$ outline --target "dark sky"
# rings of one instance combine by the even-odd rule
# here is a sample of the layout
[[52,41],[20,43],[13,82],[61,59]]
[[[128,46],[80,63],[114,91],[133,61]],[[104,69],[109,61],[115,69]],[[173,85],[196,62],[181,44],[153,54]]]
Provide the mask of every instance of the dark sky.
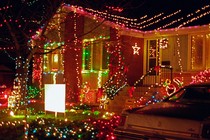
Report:
[[13,56],[11,56],[12,53],[10,52],[9,51],[10,55],[8,54],[3,50],[1,50],[0,53],[0,65],[4,65],[13,70],[15,69],[14,65],[15,67],[15,61]]

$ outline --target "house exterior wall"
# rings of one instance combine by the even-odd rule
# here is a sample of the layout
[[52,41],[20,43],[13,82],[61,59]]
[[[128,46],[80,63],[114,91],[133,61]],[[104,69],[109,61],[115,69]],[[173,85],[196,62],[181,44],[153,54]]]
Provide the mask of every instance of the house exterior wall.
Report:
[[[128,80],[128,84],[132,86],[138,79],[143,73],[143,59],[144,53],[143,55],[144,45],[144,39],[136,37],[124,35],[118,35],[119,31],[117,29],[105,26],[105,25],[96,25],[100,23],[98,23],[94,20],[85,17],[78,17],[83,19],[78,21],[80,21],[80,25],[78,28],[77,34],[85,34],[82,39],[87,39],[96,38],[99,36],[108,36],[111,38],[104,42],[109,42],[112,46],[109,51],[114,51],[118,46],[121,52],[120,56],[112,55],[110,57],[110,63],[108,69],[106,70],[100,68],[100,70],[82,70],[80,81],[81,86],[83,86],[85,82],[90,86],[90,90],[94,93],[92,98],[98,98],[94,96],[96,96],[98,91],[104,83],[108,80],[110,75],[114,74],[120,62],[121,61],[119,57],[122,57],[122,64],[128,70],[126,74]],[[73,64],[75,57],[72,56],[73,52],[67,48],[64,55],[65,64],[64,68],[64,75],[67,86],[74,85],[74,88],[78,87],[78,84],[74,81],[79,81],[75,78],[76,76],[75,70],[76,66]],[[68,18],[72,20],[65,24],[66,35],[65,39],[65,43],[68,44],[66,39],[72,38],[72,32],[75,32],[71,29],[66,27],[73,27],[72,18]],[[136,43],[141,50],[138,50],[138,54],[134,54],[134,49],[132,48]],[[82,91],[77,91],[79,97],[79,92],[83,91],[83,87],[80,88]],[[71,92],[73,88],[71,88],[66,90]],[[83,62],[80,61],[79,65],[81,66]],[[72,82],[67,82],[69,78]],[[93,28],[97,26],[99,28]],[[79,28],[83,28],[83,32],[81,29]],[[81,55],[83,53],[80,50]],[[100,54],[97,55],[100,57]],[[71,64],[73,65],[66,65]]]
[[173,70],[176,72],[183,71],[187,71],[188,57],[188,36],[186,35],[183,35],[179,36],[169,36],[168,39],[168,47],[160,50],[160,57],[161,63],[165,61],[169,61],[171,66],[173,66]]
[[90,39],[95,38],[101,36],[110,36],[110,27],[106,25],[102,24],[102,23],[87,17],[84,17],[84,37],[82,38],[86,39]]
[[[91,66],[90,70],[85,70],[83,67],[82,72],[82,83],[89,83],[91,89],[97,91],[101,86],[108,78],[108,69],[103,69],[102,66],[102,60],[99,60],[103,58],[102,57],[101,45],[104,46],[100,43],[103,43],[103,39],[101,42],[98,42],[98,44],[97,55],[96,53],[94,57],[93,54],[91,60],[92,61],[94,61],[94,64],[91,64],[95,66]],[[106,26],[95,20],[93,20],[87,17],[84,17],[84,36],[83,38],[90,41],[95,39],[96,40],[100,40],[100,37],[110,37],[110,27]],[[84,62],[82,62],[82,65],[84,65]],[[93,60],[93,59],[97,59],[98,60]],[[83,48],[85,47],[83,44]],[[95,44],[97,43],[96,41]],[[96,68],[98,69],[93,69]]]
[[64,41],[66,46],[64,54],[64,75],[66,86],[67,101],[72,102],[79,102],[80,86],[82,82],[81,75],[82,66],[81,68],[82,58],[82,45],[81,40],[83,39],[81,35],[84,33],[84,17],[73,13],[69,13],[66,18],[65,27]]
[[[196,27],[186,28],[178,30],[169,30],[146,33],[144,35],[144,39],[146,43],[148,39],[149,40],[159,40],[162,38],[167,38],[168,40],[168,44],[167,48],[160,48],[160,54],[159,59],[161,64],[164,62],[169,62],[169,63],[173,68],[173,77],[183,77],[184,81],[184,84],[188,84],[192,81],[191,76],[195,75],[197,73],[206,69],[210,68],[209,61],[210,58],[209,53],[209,47],[210,49],[209,42],[209,35],[210,31],[208,27],[209,26],[203,26],[199,27]],[[144,68],[147,69],[146,67],[147,61],[145,61]],[[144,58],[147,59],[147,57],[145,54]],[[145,48],[147,47],[145,42]],[[143,72],[146,73],[146,71]]]
[[[133,37],[135,36],[122,35],[121,38],[122,48],[122,52],[124,56],[124,60],[123,60],[128,69],[127,74],[128,84],[131,86],[133,86],[136,81],[143,75],[143,65],[144,59],[143,61],[144,51],[144,40],[143,38]],[[133,45],[134,47],[136,43],[137,47],[141,47],[140,48],[138,51],[138,53],[134,54],[134,52]]]
[[[206,45],[206,53],[209,54],[210,54],[210,33],[206,35],[205,43]],[[210,57],[207,57],[206,60],[206,68],[210,68]]]

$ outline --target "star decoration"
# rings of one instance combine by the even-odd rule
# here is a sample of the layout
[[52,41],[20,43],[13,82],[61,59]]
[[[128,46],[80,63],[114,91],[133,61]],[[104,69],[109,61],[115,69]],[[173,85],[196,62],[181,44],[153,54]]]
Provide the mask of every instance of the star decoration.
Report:
[[153,47],[150,48],[150,52],[149,56],[152,57],[156,57],[156,49],[153,49]]
[[133,54],[135,54],[139,55],[140,46],[139,48],[137,45],[137,44],[136,42],[134,46],[132,46],[133,50]]

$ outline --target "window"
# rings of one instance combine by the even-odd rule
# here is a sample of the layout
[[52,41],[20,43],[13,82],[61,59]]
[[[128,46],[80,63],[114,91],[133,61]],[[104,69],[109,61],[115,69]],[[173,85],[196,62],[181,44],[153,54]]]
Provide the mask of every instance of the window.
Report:
[[167,99],[170,101],[180,101],[187,102],[185,101],[190,102],[188,101],[195,102],[210,102],[210,88],[208,87],[190,87],[188,88],[183,88],[176,92],[176,93]]
[[[159,58],[158,54],[159,56],[158,52],[159,54],[159,47],[157,45],[157,41],[155,40],[148,40],[147,43],[147,70],[148,72],[151,68],[155,68],[154,67],[159,65],[159,64],[158,60],[159,62],[158,56]],[[151,75],[155,75],[157,74],[155,70],[154,72],[151,73]]]
[[105,46],[105,40],[103,39],[99,39],[97,40],[84,40],[83,43],[83,70],[90,70],[90,71],[94,70],[98,71],[106,69],[108,69],[109,59],[109,55]]
[[196,87],[194,88],[188,88],[186,93],[183,97],[183,99],[193,100],[202,101],[210,101],[210,92],[209,88],[205,87],[200,87],[196,88]]
[[[46,53],[44,56],[44,66],[43,68],[44,72],[55,72],[62,71],[63,69],[62,63],[61,63],[63,60],[62,54],[62,50],[56,50],[50,53]],[[46,49],[45,52],[49,52],[48,51],[57,47],[57,45],[53,46],[50,46],[49,48],[49,46],[44,49]]]
[[195,35],[191,37],[191,68],[194,70],[199,70],[204,68],[205,67],[204,65],[205,56],[204,52],[205,52],[204,48],[205,50],[204,45],[204,36],[202,35]]

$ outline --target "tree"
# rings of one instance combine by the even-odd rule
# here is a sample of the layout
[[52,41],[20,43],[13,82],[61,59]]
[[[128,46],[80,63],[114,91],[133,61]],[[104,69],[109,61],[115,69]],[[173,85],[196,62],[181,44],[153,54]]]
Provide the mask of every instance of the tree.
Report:
[[[39,32],[39,37],[37,38],[41,44],[43,38],[44,38],[43,34],[46,30],[47,24],[51,18],[55,13],[63,1],[61,0],[36,0],[32,1],[28,0],[2,0],[0,6],[0,47],[5,50],[15,58],[16,64],[16,81],[20,87],[19,96],[17,107],[21,107],[21,106],[26,104],[26,99],[25,101],[27,90],[27,85],[29,81],[28,75],[31,62],[33,56],[40,48],[40,44],[32,45],[30,41],[37,31],[41,28],[41,32]],[[7,48],[12,48],[12,50],[8,51]]]
[[[8,1],[4,0],[1,4],[0,23],[0,30],[4,33],[0,35],[0,47],[9,48],[13,48],[13,54],[15,58],[16,64],[16,81],[18,86],[20,86],[19,90],[17,94],[20,95],[20,99],[18,99],[18,106],[24,105],[26,100],[27,87],[28,79],[29,81],[28,75],[31,62],[32,58],[33,58],[34,54],[38,54],[42,55],[43,54],[50,53],[61,48],[52,49],[44,52],[43,47],[47,40],[48,36],[46,36],[46,31],[49,24],[48,23],[53,20],[52,18],[55,13],[64,0],[47,0],[43,1],[39,0],[34,1],[26,0],[20,0],[14,1],[10,0]],[[81,2],[66,0],[66,2],[75,4],[79,3],[81,5],[91,6],[92,5],[98,5],[91,3],[85,2]],[[91,31],[95,29],[103,23],[103,22],[90,31],[84,34],[80,35],[80,37],[91,32]],[[73,38],[69,43],[74,42]],[[100,9],[104,9],[100,5]]]

